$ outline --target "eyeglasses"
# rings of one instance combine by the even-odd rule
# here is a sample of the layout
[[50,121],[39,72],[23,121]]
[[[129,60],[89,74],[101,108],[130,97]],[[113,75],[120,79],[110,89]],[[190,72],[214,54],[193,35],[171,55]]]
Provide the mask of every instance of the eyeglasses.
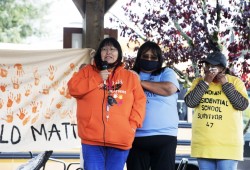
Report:
[[108,52],[108,51],[112,52],[116,52],[118,50],[114,47],[102,47],[101,50],[101,52]]
[[214,65],[207,63],[203,63],[203,67],[206,69],[209,69],[209,71],[213,71],[217,72],[219,67],[221,66],[219,65]]

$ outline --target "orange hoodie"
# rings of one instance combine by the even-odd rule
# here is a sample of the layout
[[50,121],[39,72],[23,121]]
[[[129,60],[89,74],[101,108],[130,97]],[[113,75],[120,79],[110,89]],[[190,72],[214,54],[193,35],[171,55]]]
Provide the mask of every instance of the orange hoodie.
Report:
[[[134,129],[141,127],[145,115],[146,99],[137,74],[131,71],[125,69],[121,66],[117,68],[113,77],[112,76],[112,72],[107,82],[105,86],[103,82],[96,67],[92,65],[87,65],[77,73],[69,80],[68,85],[69,91],[72,96],[76,98],[77,102],[77,113],[78,133],[82,143],[86,144],[102,146],[108,146],[126,150],[131,148],[135,134]],[[116,104],[114,104],[107,109],[107,105],[108,95],[112,96],[116,100]],[[103,86],[107,87],[105,91]]]

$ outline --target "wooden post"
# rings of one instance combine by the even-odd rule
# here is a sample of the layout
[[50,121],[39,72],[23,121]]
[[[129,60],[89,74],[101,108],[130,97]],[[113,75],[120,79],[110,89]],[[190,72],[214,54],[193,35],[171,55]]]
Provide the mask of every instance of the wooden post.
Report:
[[97,49],[100,42],[103,39],[104,35],[104,16],[107,11],[116,1],[117,0],[72,0],[81,14],[83,18],[83,32],[82,47],[85,48],[92,48]]
[[94,0],[96,1],[90,0],[85,0],[85,14],[83,20],[83,39],[82,44],[83,48],[90,48],[97,49],[100,42],[103,39],[104,35],[104,10],[105,4],[104,0]]

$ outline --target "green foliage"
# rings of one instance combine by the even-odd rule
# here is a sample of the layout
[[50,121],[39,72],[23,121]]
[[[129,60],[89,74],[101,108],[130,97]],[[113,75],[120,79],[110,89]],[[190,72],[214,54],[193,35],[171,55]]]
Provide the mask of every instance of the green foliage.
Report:
[[43,32],[42,27],[43,21],[43,17],[46,13],[48,9],[49,4],[47,3],[42,3],[42,1],[38,3],[34,0],[21,0],[23,1],[17,0],[0,0],[0,42],[11,43],[20,43],[26,38],[30,36],[35,35],[40,36]]

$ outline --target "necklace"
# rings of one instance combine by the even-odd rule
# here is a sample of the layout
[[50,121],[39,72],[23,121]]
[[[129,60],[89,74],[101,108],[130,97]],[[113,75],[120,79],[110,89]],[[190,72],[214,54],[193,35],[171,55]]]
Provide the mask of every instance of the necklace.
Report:
[[111,107],[113,103],[112,102],[112,79],[108,79],[107,89],[108,95],[107,101],[106,112],[106,117],[107,123],[110,117],[109,113],[110,109],[110,105]]

